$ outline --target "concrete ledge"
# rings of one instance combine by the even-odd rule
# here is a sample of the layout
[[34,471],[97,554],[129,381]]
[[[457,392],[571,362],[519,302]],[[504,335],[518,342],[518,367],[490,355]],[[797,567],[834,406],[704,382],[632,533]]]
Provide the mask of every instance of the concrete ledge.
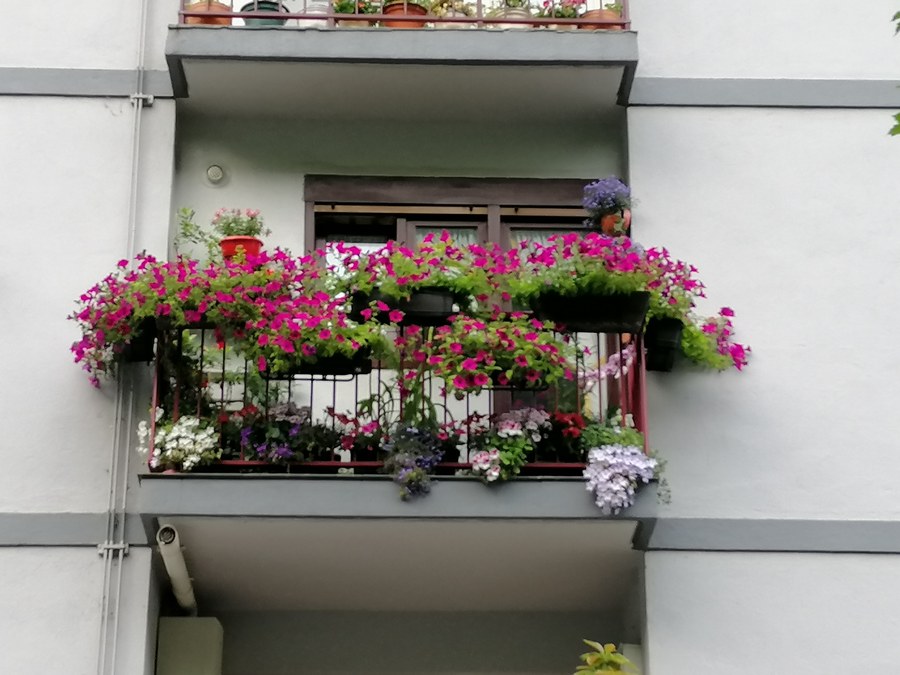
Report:
[[328,30],[277,28],[272,29],[199,26],[170,26],[166,51],[175,95],[181,97],[188,96],[182,62],[186,59],[281,61],[344,63],[386,63],[407,64],[519,66],[624,66],[631,71],[637,62],[637,34],[630,31],[445,30],[390,30],[386,29]]
[[[194,475],[188,476],[152,474],[142,477],[137,500],[140,512],[146,516],[332,517],[343,518],[592,519],[603,518],[580,479],[520,479],[506,484],[487,487],[475,479],[457,478],[436,478],[430,495],[407,502],[400,500],[398,488],[388,478],[345,476],[311,477],[276,475]],[[641,491],[637,505],[616,519],[634,520],[652,517],[656,509],[656,488],[652,484]]]
[[[0,68],[0,95],[29,96],[104,97],[127,97],[137,92],[138,70],[113,70],[46,68]],[[159,97],[172,97],[173,93],[168,74],[164,71],[144,71],[144,93]]]
[[723,79],[701,78],[662,78],[637,76],[633,80],[626,104],[634,106],[696,106],[853,108],[900,108],[900,90],[896,81],[884,80],[790,79]]

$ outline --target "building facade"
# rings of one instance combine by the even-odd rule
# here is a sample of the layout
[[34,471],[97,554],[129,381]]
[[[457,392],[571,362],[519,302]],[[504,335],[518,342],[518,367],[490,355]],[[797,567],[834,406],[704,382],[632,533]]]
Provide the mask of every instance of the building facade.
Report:
[[[762,668],[809,675],[837,668],[891,674],[900,658],[894,607],[900,602],[900,500],[893,476],[897,354],[890,344],[900,244],[890,218],[897,212],[900,147],[887,133],[900,102],[890,1],[874,0],[850,11],[833,0],[799,0],[782,6],[629,0],[629,30],[353,30],[313,24],[266,27],[183,25],[179,0],[76,1],[51,7],[23,3],[7,8],[0,32],[0,125],[9,245],[3,249],[2,304],[9,321],[0,335],[7,377],[0,486],[0,671],[12,673],[157,673],[160,618],[179,617],[154,539],[161,524],[178,528],[202,617],[217,619],[224,635],[223,675],[375,673],[571,673],[585,638],[629,644],[649,675],[755,674]],[[581,196],[564,187],[613,173],[627,178],[635,196],[633,236],[697,264],[710,290],[708,311],[729,304],[754,357],[744,373],[708,374],[687,369],[647,376],[648,437],[666,461],[672,500],[657,504],[651,489],[621,517],[601,518],[578,480],[522,480],[492,493],[471,481],[441,480],[425,501],[403,503],[389,480],[290,476],[150,475],[133,433],[150,404],[151,368],[131,365],[118,381],[94,391],[70,359],[72,300],[121,260],[141,251],[170,254],[180,206],[208,215],[221,206],[251,206],[264,212],[275,244],[300,252],[330,236],[328,213],[358,214],[360,204],[407,208],[405,220],[434,226],[436,215],[472,204],[502,231],[577,206]]]

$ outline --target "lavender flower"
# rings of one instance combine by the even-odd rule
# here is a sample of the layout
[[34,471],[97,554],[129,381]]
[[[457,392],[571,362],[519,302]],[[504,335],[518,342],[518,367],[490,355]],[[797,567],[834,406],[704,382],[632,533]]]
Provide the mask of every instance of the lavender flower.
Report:
[[595,502],[605,515],[616,514],[634,504],[635,492],[639,482],[648,483],[654,478],[658,462],[645,454],[641,448],[634,446],[625,446],[614,444],[591,449],[588,454],[588,465],[583,472],[587,482],[587,490],[594,493]]
[[583,197],[583,206],[594,218],[609,214],[617,213],[631,205],[631,196],[630,189],[621,180],[614,176],[610,176],[604,179],[598,180],[585,186]]

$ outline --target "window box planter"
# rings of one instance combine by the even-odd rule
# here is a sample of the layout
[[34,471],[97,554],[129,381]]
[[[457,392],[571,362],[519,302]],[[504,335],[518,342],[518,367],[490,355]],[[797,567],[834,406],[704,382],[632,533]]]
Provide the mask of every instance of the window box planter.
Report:
[[297,374],[306,375],[339,376],[369,374],[372,370],[371,350],[364,348],[359,350],[352,356],[340,354],[318,358],[315,362],[304,362],[299,364],[293,372]]
[[649,306],[650,293],[645,291],[619,294],[583,294],[576,296],[566,296],[549,289],[533,299],[531,306],[537,318],[563,325],[571,332],[602,333],[641,333]]

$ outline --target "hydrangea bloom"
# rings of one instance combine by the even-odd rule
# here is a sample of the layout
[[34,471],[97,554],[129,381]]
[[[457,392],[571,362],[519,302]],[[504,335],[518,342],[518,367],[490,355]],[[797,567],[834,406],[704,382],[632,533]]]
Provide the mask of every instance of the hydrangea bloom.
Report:
[[588,454],[588,465],[583,472],[587,482],[587,490],[594,493],[596,503],[605,515],[616,514],[634,504],[635,494],[639,482],[648,483],[654,478],[658,462],[645,454],[641,448],[634,446],[626,446],[615,444],[591,449]]
[[631,189],[615,176],[610,176],[606,178],[598,180],[585,186],[583,196],[583,206],[593,217],[616,213],[631,206]]

